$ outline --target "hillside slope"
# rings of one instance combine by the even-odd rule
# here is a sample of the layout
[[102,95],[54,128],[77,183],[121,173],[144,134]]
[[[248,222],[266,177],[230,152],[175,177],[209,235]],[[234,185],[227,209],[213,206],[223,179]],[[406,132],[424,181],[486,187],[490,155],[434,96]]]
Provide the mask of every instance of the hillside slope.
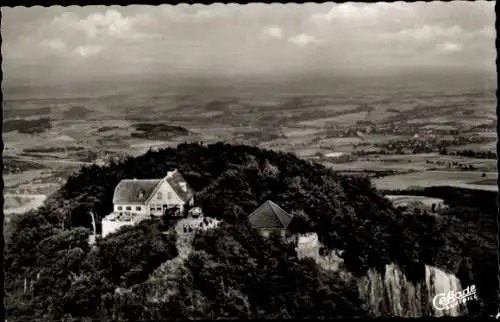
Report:
[[[45,211],[49,213],[64,207],[71,217],[72,225],[91,227],[88,212],[92,209],[100,219],[112,210],[112,194],[117,183],[124,178],[162,178],[168,170],[176,168],[182,172],[191,187],[200,192],[197,197],[208,215],[231,222],[242,219],[266,199],[272,199],[288,211],[303,211],[306,215],[301,217],[312,226],[307,228],[318,232],[323,243],[329,247],[345,248],[347,244],[351,250],[346,252],[346,261],[350,267],[363,273],[367,266],[366,261],[377,266],[396,261],[405,263],[418,262],[426,253],[425,247],[417,247],[412,239],[408,237],[407,226],[403,224],[404,220],[381,194],[372,187],[368,179],[354,176],[341,176],[323,166],[305,161],[292,155],[241,145],[236,146],[219,143],[206,146],[198,144],[181,144],[175,149],[151,151],[137,158],[130,158],[120,164],[112,164],[105,167],[92,166],[84,168],[78,174],[69,178],[67,183],[47,204]],[[66,200],[66,206],[62,207],[62,200]]]
[[[323,166],[302,160],[293,155],[264,150],[247,146],[219,145],[183,144],[174,149],[151,151],[141,156],[103,167],[93,166],[83,168],[56,194],[49,198],[41,209],[21,216],[13,222],[15,239],[7,243],[8,307],[12,315],[25,317],[42,316],[52,319],[68,315],[75,306],[85,306],[85,312],[96,312],[89,317],[156,319],[173,316],[206,317],[267,317],[310,316],[313,302],[321,303],[325,316],[363,316],[365,312],[362,303],[347,283],[335,282],[336,276],[324,272],[311,261],[298,261],[294,251],[274,240],[265,241],[246,225],[246,216],[265,200],[270,199],[295,215],[290,228],[295,232],[315,231],[327,249],[342,249],[345,266],[356,276],[364,276],[370,268],[384,270],[387,264],[396,263],[411,281],[425,279],[425,264],[442,267],[454,272],[461,266],[461,249],[451,248],[447,233],[453,223],[453,232],[469,230],[470,237],[474,232],[469,225],[425,215],[417,216],[400,214],[366,178],[339,175]],[[186,258],[173,279],[163,278],[152,282],[148,277],[166,262],[176,257],[176,234],[163,235],[157,223],[147,223],[128,228],[98,243],[95,251],[84,247],[86,235],[62,231],[64,227],[91,227],[89,212],[93,211],[100,218],[112,211],[112,197],[115,185],[123,178],[162,178],[166,172],[176,168],[181,171],[191,187],[197,192],[196,198],[206,215],[227,222],[228,226],[195,237],[193,253]],[[46,243],[53,244],[50,249],[66,260],[56,267],[46,267],[46,260],[33,250]],[[272,284],[282,292],[271,298],[263,297],[249,289],[255,283],[266,289]],[[41,269],[49,272],[55,268],[60,279],[68,282],[42,283],[36,278]],[[177,294],[166,302],[148,301],[164,288],[167,284]],[[24,277],[35,289],[23,291]],[[304,281],[291,288],[284,286],[291,281]],[[227,276],[228,280],[217,282],[212,276]],[[118,286],[129,290],[123,294],[114,292]],[[448,256],[443,256],[442,246],[452,251]],[[264,271],[254,276],[255,265]],[[284,307],[282,312],[275,311],[278,306]],[[294,296],[299,289],[303,297]],[[53,237],[61,241],[54,244]]]

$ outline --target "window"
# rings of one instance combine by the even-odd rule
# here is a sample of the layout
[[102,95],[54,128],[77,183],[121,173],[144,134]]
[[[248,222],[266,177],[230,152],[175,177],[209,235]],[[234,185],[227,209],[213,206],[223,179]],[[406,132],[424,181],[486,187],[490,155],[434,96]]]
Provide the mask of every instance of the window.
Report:
[[162,208],[160,207],[155,208],[157,209],[157,211],[161,212],[162,210]]
[[162,194],[163,193],[159,192],[157,194],[157,199],[160,200],[162,199]]
[[155,208],[153,207],[151,207],[150,210],[151,212],[155,212]]
[[168,200],[171,200],[172,198],[172,192],[169,191],[167,196]]
[[128,211],[132,210],[131,206],[127,206],[126,209],[126,210],[130,210]]
[[123,208],[122,206],[118,206],[117,209],[121,211]]
[[136,209],[136,211],[141,211],[141,207],[139,206],[137,206]]

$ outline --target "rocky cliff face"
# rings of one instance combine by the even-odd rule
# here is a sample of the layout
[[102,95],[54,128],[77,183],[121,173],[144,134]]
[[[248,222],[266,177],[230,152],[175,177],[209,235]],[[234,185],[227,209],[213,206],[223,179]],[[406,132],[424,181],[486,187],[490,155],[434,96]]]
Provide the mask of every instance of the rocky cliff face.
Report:
[[399,267],[393,263],[385,266],[385,273],[378,272],[373,269],[369,270],[366,276],[358,279],[358,286],[361,297],[368,303],[369,309],[374,316],[386,316],[415,317],[430,316],[434,317],[447,316],[459,316],[466,313],[465,305],[458,305],[445,310],[440,310],[433,306],[433,298],[440,293],[456,292],[462,290],[460,282],[454,275],[446,273],[438,268],[426,265],[425,270],[425,279],[416,283],[409,281]]
[[[457,277],[432,266],[425,266],[425,279],[415,283],[408,280],[400,268],[395,264],[385,265],[384,273],[373,269],[368,270],[367,275],[357,279],[358,289],[361,297],[368,306],[368,309],[374,317],[388,316],[407,317],[419,317],[430,316],[434,317],[447,316],[459,316],[466,313],[465,304],[459,304],[444,310],[440,310],[433,305],[433,300],[437,294],[462,291],[462,286]],[[338,251],[332,251],[328,256],[319,256],[320,243],[314,233],[299,237],[297,248],[298,258],[309,257],[314,258],[319,265],[326,269],[339,272],[343,278],[354,278],[345,268]]]

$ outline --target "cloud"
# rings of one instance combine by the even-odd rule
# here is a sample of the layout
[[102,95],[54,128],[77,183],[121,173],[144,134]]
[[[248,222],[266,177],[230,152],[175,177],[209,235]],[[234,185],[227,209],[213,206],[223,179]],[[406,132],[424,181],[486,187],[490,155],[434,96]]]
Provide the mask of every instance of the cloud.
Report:
[[190,22],[203,22],[217,18],[227,16],[228,11],[225,5],[219,6],[204,6],[194,11],[190,9],[194,8],[187,8],[182,6],[166,5],[161,5],[160,8],[162,15],[167,18],[169,22],[179,22],[183,23]]
[[79,27],[85,31],[89,37],[94,37],[99,34],[103,33],[114,36],[119,36],[127,32],[131,29],[134,20],[129,18],[124,17],[120,12],[113,10],[108,10],[104,13],[97,13],[89,15],[87,18],[78,22]]
[[451,42],[447,42],[437,45],[437,49],[438,53],[445,54],[457,52],[460,52],[463,48],[464,47],[460,44]]
[[197,10],[193,16],[194,19],[199,21],[200,20],[212,19],[213,18],[222,17],[226,15],[226,11],[222,8],[205,8]]
[[283,38],[284,34],[281,28],[277,26],[272,26],[264,29],[263,32],[264,36],[270,38],[279,39]]
[[419,27],[406,29],[400,31],[395,33],[385,33],[380,36],[385,39],[402,40],[410,40],[425,41],[442,38],[443,37],[455,37],[463,33],[463,30],[458,26],[446,27],[436,26],[424,25]]
[[303,33],[289,38],[288,40],[289,42],[299,46],[305,46],[311,43],[314,43],[321,42],[313,36]]
[[82,57],[89,57],[97,55],[101,52],[103,48],[98,46],[78,46],[73,52]]
[[356,19],[371,18],[378,14],[378,11],[376,7],[365,5],[356,5],[352,3],[343,3],[341,4],[335,4],[328,12],[320,14],[315,14],[312,16],[312,20],[318,22],[326,22],[328,23],[339,19],[343,20],[348,19]]
[[495,39],[496,37],[496,31],[494,27],[490,26],[485,26],[485,27],[478,31],[477,34],[477,35],[489,38]]
[[42,47],[49,48],[55,50],[61,50],[66,49],[66,44],[62,41],[59,39],[48,39],[50,40],[45,40],[40,43],[40,44]]
[[65,30],[69,28],[84,32],[87,37],[92,38],[103,35],[120,37],[121,36],[127,36],[130,32],[135,21],[135,17],[125,17],[119,12],[112,9],[108,9],[104,13],[100,12],[94,13],[89,15],[83,19],[78,18],[74,13],[65,13],[53,19],[54,23],[63,30]]
[[404,3],[383,3],[383,2],[371,4],[353,3],[347,2],[349,3],[334,4],[326,13],[316,13],[311,16],[311,21],[318,23],[327,23],[338,22],[347,23],[351,22],[369,24],[374,22],[391,21],[399,21],[404,20],[410,17],[414,17],[415,13],[410,4]]

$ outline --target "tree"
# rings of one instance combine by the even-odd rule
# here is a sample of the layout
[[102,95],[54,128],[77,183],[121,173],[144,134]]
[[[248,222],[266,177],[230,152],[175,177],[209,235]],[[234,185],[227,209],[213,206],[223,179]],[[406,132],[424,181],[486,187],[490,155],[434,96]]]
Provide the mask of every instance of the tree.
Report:
[[305,260],[301,261],[297,260],[293,246],[282,243],[280,238],[263,239],[256,231],[238,226],[226,226],[215,233],[209,231],[198,234],[195,238],[194,246],[197,254],[189,259],[187,264],[191,271],[196,286],[209,298],[213,298],[218,307],[213,307],[217,316],[254,318],[258,317],[273,318],[286,316],[295,317],[313,317],[360,316],[364,315],[360,305],[356,289],[344,284],[340,280],[334,273],[323,273],[314,262]]
[[78,228],[70,230],[62,231],[46,238],[39,242],[36,248],[36,256],[37,266],[42,267],[49,267],[55,264],[54,254],[61,250],[65,250],[77,248],[81,249],[85,255],[89,251],[88,238],[90,231],[84,228]]
[[288,228],[291,232],[302,234],[303,234],[312,230],[310,219],[305,212],[301,211],[294,211],[292,212],[293,218]]
[[[7,247],[5,265],[5,269],[8,276],[16,276],[21,272],[29,271],[36,264],[37,245],[43,240],[57,233],[57,229],[47,223],[33,226],[21,219],[16,223],[12,237],[12,239],[7,242]],[[29,216],[27,213],[25,218]]]
[[97,228],[96,221],[96,217],[95,213],[91,210],[89,213],[90,216],[92,221],[93,234],[94,236],[97,235]]
[[68,200],[64,200],[56,205],[55,206],[53,212],[56,217],[57,217],[58,223],[59,228],[62,230],[68,229],[70,225],[70,219],[72,208],[72,203]]
[[99,271],[114,284],[118,286],[127,286],[139,283],[145,280],[159,265],[167,260],[177,256],[177,250],[175,244],[177,235],[173,232],[165,236],[158,228],[157,223],[150,221],[144,221],[135,226],[124,227],[117,232],[100,241],[97,245],[97,249],[92,251],[89,255],[89,263]]

